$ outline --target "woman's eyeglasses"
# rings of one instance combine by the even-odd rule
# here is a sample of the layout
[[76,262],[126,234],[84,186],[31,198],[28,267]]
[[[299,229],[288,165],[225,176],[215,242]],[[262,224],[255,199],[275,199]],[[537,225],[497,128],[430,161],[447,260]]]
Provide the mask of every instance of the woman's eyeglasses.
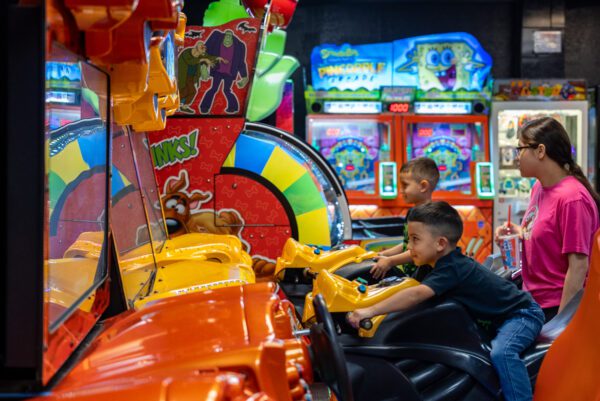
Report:
[[521,150],[529,148],[534,149],[535,149],[540,145],[538,144],[527,144],[529,145],[519,146],[515,147],[513,150],[514,154],[513,152],[514,158],[516,158],[520,156]]

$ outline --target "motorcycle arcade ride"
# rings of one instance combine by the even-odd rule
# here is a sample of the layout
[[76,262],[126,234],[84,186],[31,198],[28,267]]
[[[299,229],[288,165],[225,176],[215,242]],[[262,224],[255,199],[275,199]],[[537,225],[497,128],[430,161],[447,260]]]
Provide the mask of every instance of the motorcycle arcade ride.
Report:
[[[330,324],[339,335],[337,339],[342,348],[345,359],[330,363],[336,366],[345,363],[355,400],[462,400],[467,401],[498,400],[502,398],[499,383],[489,355],[491,335],[479,326],[460,304],[450,301],[429,301],[403,313],[391,313],[362,321],[358,332],[346,323],[345,317],[348,312],[373,305],[394,293],[419,284],[416,280],[409,278],[388,278],[375,285],[366,285],[356,281],[350,281],[323,269],[317,276],[313,293],[307,296],[303,317],[304,322],[322,321],[324,316],[331,316]],[[544,357],[553,342],[563,331],[577,310],[583,294],[583,289],[571,301],[553,320],[545,324],[535,344],[526,350],[523,355],[532,384],[534,384]],[[321,297],[329,315],[314,309]],[[345,383],[347,379],[342,377],[339,383]]]
[[329,250],[324,250],[319,247],[302,244],[290,237],[286,242],[281,255],[277,260],[274,275],[282,292],[294,305],[299,314],[303,316],[303,307],[307,296],[313,289],[314,283],[320,272],[325,271],[342,276],[351,280],[363,277],[367,279],[364,284],[375,282],[369,272],[375,262],[373,258],[377,256],[376,252],[368,251],[356,245],[348,246],[343,245]]

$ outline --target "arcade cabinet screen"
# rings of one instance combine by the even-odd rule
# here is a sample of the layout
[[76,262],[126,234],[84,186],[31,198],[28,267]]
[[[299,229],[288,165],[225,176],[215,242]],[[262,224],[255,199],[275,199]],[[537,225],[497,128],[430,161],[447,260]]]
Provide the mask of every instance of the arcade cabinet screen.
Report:
[[429,157],[435,161],[440,172],[440,180],[437,187],[438,190],[455,191],[471,195],[471,175],[470,162],[484,161],[482,127],[481,123],[416,123],[408,125],[408,143],[407,152],[410,159],[421,157]]
[[362,191],[368,194],[375,194],[375,162],[380,161],[388,161],[390,157],[390,124],[371,120],[356,120],[333,119],[326,121],[317,121],[313,120],[310,128],[312,133],[312,146],[322,154],[335,170],[342,183],[344,189],[349,190]]

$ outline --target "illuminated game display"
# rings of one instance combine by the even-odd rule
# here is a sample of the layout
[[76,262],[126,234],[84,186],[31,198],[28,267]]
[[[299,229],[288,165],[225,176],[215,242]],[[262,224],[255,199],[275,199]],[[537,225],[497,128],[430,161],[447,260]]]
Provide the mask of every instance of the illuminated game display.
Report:
[[312,146],[320,152],[336,171],[346,190],[363,191],[370,194],[375,193],[375,163],[379,161],[388,161],[390,145],[390,125],[374,120],[359,119],[347,121],[337,120],[315,121],[312,126]]
[[440,172],[440,180],[437,188],[441,190],[456,191],[466,194],[471,194],[471,184],[472,178],[470,168],[471,162],[483,161],[483,155],[481,151],[483,142],[482,123],[453,123],[439,122],[437,123],[419,123],[409,124],[407,136],[408,140],[407,152],[410,159],[420,157],[429,157],[435,161]]

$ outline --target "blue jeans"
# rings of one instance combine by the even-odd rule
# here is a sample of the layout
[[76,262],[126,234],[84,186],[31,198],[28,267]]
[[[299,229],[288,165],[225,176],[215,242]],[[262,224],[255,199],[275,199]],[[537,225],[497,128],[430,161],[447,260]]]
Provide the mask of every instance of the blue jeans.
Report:
[[500,327],[496,336],[492,342],[491,359],[497,372],[505,401],[532,401],[532,388],[526,367],[519,354],[530,346],[538,336],[545,319],[543,311],[537,303],[533,302],[529,307],[514,311]]

